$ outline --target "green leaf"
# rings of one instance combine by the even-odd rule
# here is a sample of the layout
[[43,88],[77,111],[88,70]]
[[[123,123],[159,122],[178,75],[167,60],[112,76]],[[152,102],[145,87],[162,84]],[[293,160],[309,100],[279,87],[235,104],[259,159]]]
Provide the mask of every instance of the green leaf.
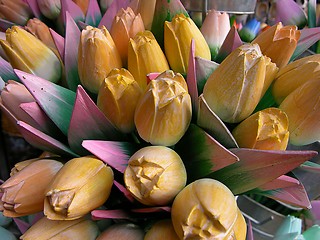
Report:
[[190,49],[189,56],[189,60],[187,74],[187,79],[186,79],[188,87],[188,91],[190,95],[192,104],[192,108],[193,118],[197,119],[196,118],[198,110],[198,97],[199,97],[198,93],[196,77],[195,60],[195,43],[194,39],[192,39]]
[[4,59],[1,56],[0,58],[0,75],[3,81],[7,82],[9,80],[14,80],[18,81],[19,80],[15,73],[12,67],[9,62],[8,62]]
[[85,23],[92,26],[97,27],[102,17],[99,6],[97,0],[89,0],[89,3],[86,15]]

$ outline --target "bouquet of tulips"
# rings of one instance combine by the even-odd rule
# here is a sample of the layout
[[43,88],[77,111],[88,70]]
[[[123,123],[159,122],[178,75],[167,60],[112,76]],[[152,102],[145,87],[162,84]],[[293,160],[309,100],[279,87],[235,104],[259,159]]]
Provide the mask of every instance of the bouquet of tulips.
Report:
[[[230,23],[228,14],[210,10],[201,27],[197,26],[179,0],[89,0],[85,1],[67,0],[6,0],[0,4],[1,50],[0,55],[1,112],[14,123],[25,140],[45,153],[40,157],[20,162],[11,170],[10,177],[0,185],[0,209],[4,216],[19,222],[26,216],[35,216],[31,224],[22,226],[20,239],[189,239],[247,239],[247,223],[237,204],[236,195],[253,194],[263,196],[306,209],[312,207],[307,192],[300,180],[292,175],[291,171],[299,167],[318,172],[320,166],[310,161],[318,152],[310,150],[289,150],[289,145],[304,146],[320,140],[319,72],[320,57],[316,55],[295,59],[320,39],[320,30],[316,27],[303,28],[296,23],[278,22],[260,32],[247,42],[240,38],[239,29]],[[244,26],[241,34],[247,35],[248,27]]]

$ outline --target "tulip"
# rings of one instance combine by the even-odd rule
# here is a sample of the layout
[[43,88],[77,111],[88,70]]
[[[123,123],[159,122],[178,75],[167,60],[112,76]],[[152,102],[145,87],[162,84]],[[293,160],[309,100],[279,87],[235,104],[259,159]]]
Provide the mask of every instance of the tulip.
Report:
[[287,26],[283,26],[281,22],[279,22],[261,33],[251,42],[259,44],[262,53],[267,56],[271,58],[271,61],[277,65],[277,67],[281,68],[288,64],[289,61],[296,48],[298,40],[299,40],[301,33],[296,26],[292,25]]
[[152,25],[153,21],[156,4],[157,1],[155,0],[132,0],[129,5],[134,11],[137,15],[138,13],[141,15],[144,25],[147,30],[151,30]]
[[128,70],[131,72],[135,79],[139,84],[142,89],[145,90],[147,83],[146,79],[147,74],[154,72],[162,72],[166,70],[169,70],[169,66],[166,58],[162,50],[154,36],[151,31],[138,32],[134,38],[130,40],[128,48]]
[[42,211],[45,197],[45,190],[53,179],[54,177],[64,164],[54,160],[42,159],[31,163],[20,171],[13,175],[0,186],[0,190],[3,194],[1,198],[0,205],[0,211],[3,211],[4,216],[11,217],[15,217],[24,216]]
[[164,43],[165,53],[168,59],[170,66],[173,71],[178,72],[185,75],[187,71],[190,51],[191,41],[193,38],[195,41],[195,56],[205,58],[203,59],[211,60],[211,56],[210,49],[204,37],[200,31],[191,18],[187,17],[183,14],[177,14],[172,20],[171,22],[166,21],[164,29]]
[[262,54],[257,44],[244,44],[233,51],[219,66],[209,77],[204,87],[203,95],[209,106],[223,121],[231,123],[236,123],[241,121],[251,115],[260,100],[272,82],[274,77],[278,70],[274,63],[270,62],[270,59]]
[[143,21],[140,14],[135,15],[132,9],[129,7],[125,10],[122,8],[116,15],[111,26],[110,33],[120,54],[123,65],[126,66],[128,57],[128,47],[130,38],[134,38],[137,33],[145,30]]
[[36,159],[30,159],[26,160],[16,163],[12,169],[11,170],[10,175],[11,177],[19,172],[21,172],[24,168],[28,166],[32,163],[38,160],[41,160],[38,158],[34,158]]
[[320,112],[320,107],[319,103],[320,93],[319,91],[320,87],[320,83],[319,79],[313,79],[315,80],[310,80],[295,90],[286,97],[280,105],[279,108],[287,114],[289,121],[289,129],[290,135],[289,142],[294,145],[303,145],[312,143],[320,140],[320,130],[319,126]]
[[111,36],[107,29],[103,25],[101,29],[88,26],[82,31],[79,45],[78,58],[78,68],[80,80],[83,86],[91,92],[97,94],[99,90],[100,86],[105,78],[113,68],[121,68],[122,66],[121,59],[119,53]]
[[30,33],[23,29],[17,26],[13,26],[12,28],[6,30],[6,41],[0,39],[0,43],[6,54],[13,68],[15,68],[35,75],[55,83],[59,81],[61,77],[62,71],[62,67],[58,58],[53,51],[49,48],[41,41]]
[[94,209],[101,206],[108,198],[113,184],[113,172],[111,168],[107,166],[100,160],[90,156],[85,157],[75,158],[68,161],[58,173],[50,185],[47,189],[44,204],[44,213],[50,220],[71,220],[80,218]]
[[160,240],[164,239],[169,240],[175,240],[179,239],[173,227],[173,225],[171,219],[163,219],[165,220],[160,220],[158,221],[154,224],[152,226],[147,232],[145,236],[144,240]]
[[239,146],[243,148],[248,148],[264,150],[285,150],[287,146],[289,138],[289,134],[288,127],[289,124],[287,115],[284,112],[277,108],[268,108],[255,113],[250,116],[239,124],[233,129],[232,133]]
[[185,187],[187,176],[185,167],[179,155],[173,150],[167,147],[161,146],[148,146],[139,150],[130,157],[129,161],[124,173],[124,180],[126,187],[133,197],[143,204],[151,206],[170,204],[178,192]]
[[186,131],[190,123],[192,114],[191,98],[185,86],[178,82],[184,80],[180,73],[175,74],[170,70],[161,74],[155,79],[150,82],[145,92],[140,99],[137,105],[135,112],[134,121],[138,132],[141,138],[154,145],[159,145],[170,146],[175,144],[179,141]]
[[57,18],[59,16],[61,9],[61,0],[37,0],[37,3],[39,7],[40,11],[43,15],[49,19],[53,20]]
[[275,78],[272,88],[272,93],[275,101],[279,104],[292,92],[297,88],[306,82],[313,79],[320,79],[320,54],[315,54],[310,56],[304,57],[300,59],[290,63],[281,69],[280,69]]
[[89,219],[81,218],[76,220],[64,221],[54,221],[50,220],[45,217],[43,217],[28,229],[19,239],[26,240],[35,240],[33,239],[41,240],[45,240],[50,239],[54,240],[63,239],[78,239],[95,240],[99,233],[99,229],[95,222]]
[[121,69],[113,69],[103,82],[98,93],[97,104],[99,108],[105,115],[120,131],[124,133],[128,133],[132,132],[135,128],[134,119],[134,114],[137,103],[139,99],[142,94],[142,91],[139,85],[134,79],[130,72],[123,68]]
[[205,19],[203,22],[201,29],[201,32],[203,35],[210,48],[211,55],[211,59],[215,59],[219,51],[219,50],[231,28],[230,26],[230,22],[228,13],[224,12],[215,11],[214,9],[210,10],[209,10]]
[[244,238],[233,238],[230,236],[246,236],[246,228],[245,221],[241,221],[243,217],[237,206],[234,195],[232,193],[225,185],[213,179],[206,178],[202,178],[191,183],[181,190],[174,200],[171,212],[172,222],[179,239],[246,239]]
[[2,0],[0,3],[0,17],[9,21],[15,23],[19,25],[25,25],[28,19],[32,16],[32,12],[29,6],[25,1],[21,0]]
[[113,225],[112,225],[105,230],[98,236],[97,240],[107,240],[111,239],[124,240],[143,240],[144,238],[144,232],[138,225],[131,223],[118,223]]

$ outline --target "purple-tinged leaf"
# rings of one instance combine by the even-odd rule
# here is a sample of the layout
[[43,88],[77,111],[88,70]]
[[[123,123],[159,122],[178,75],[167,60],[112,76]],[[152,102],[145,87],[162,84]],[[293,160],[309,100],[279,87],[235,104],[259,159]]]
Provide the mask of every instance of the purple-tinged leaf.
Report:
[[131,209],[132,212],[141,213],[147,213],[164,212],[169,212],[169,213],[171,212],[171,208],[168,206],[159,206],[157,207],[151,207],[135,209]]
[[92,140],[83,140],[82,146],[103,161],[115,169],[122,173],[125,171],[129,158],[140,148],[133,143],[127,142],[106,141]]
[[118,182],[114,180],[114,184],[124,195],[130,202],[134,202],[135,200],[132,195],[127,189],[127,188]]
[[80,31],[81,31],[87,27],[88,26],[90,25],[81,21],[79,21],[78,23],[77,21],[77,25],[79,26]]
[[65,41],[64,37],[63,37],[55,31],[53,29],[49,28],[49,30],[54,41],[56,47],[63,62],[64,60],[64,55],[65,49],[63,48],[65,48],[64,44],[65,46]]
[[66,16],[66,26],[65,45],[64,60],[65,66],[66,78],[68,86],[72,91],[76,91],[77,87],[81,84],[78,72],[78,50],[80,39],[81,33],[77,25],[69,13],[67,11]]
[[213,72],[219,65],[219,64],[213,61],[208,60],[200,57],[195,57],[195,61],[196,77],[197,83],[198,95],[202,94],[203,93],[203,89],[206,82],[209,77]]
[[317,5],[317,0],[309,0],[307,4],[308,6],[308,12],[307,10],[308,18],[307,16],[308,22],[308,26],[309,28],[313,28],[316,27],[317,23],[316,11]]
[[97,1],[98,0],[89,0],[88,10],[87,11],[86,16],[85,23],[92,26],[97,27],[99,23],[101,20],[102,16],[100,10],[99,5]]
[[252,225],[250,219],[248,219],[247,226],[247,235],[246,240],[254,240]]
[[8,62],[0,56],[0,75],[2,79],[6,82],[9,80],[14,80],[19,81],[19,79],[14,72],[14,71],[10,63]]
[[193,116],[195,117],[197,116],[198,108],[198,97],[199,97],[198,93],[196,77],[195,58],[195,43],[194,39],[192,39],[190,49],[188,66],[187,75],[187,79],[188,91],[191,97],[192,104],[192,108]]
[[0,29],[6,29],[10,28],[15,25],[18,25],[14,23],[9,21],[2,18],[0,18]]
[[26,123],[18,120],[17,124],[20,132],[26,141],[35,147],[44,151],[46,151],[54,153],[59,155],[66,156],[79,157],[79,155],[78,155],[73,152],[65,145],[53,138],[48,135],[45,134],[35,128],[34,128]]
[[116,0],[118,1],[113,1],[107,10],[104,14],[99,24],[99,27],[104,26],[110,31],[113,20],[117,13],[121,8],[126,9],[126,8],[129,4],[130,1],[128,0]]
[[197,124],[220,143],[227,148],[234,148],[238,147],[236,141],[229,130],[225,125],[221,119],[212,111],[206,102],[202,94],[199,97],[199,104],[197,120]]
[[147,74],[146,78],[147,76],[147,84],[149,84],[149,82],[157,78],[161,73],[155,72]]
[[310,172],[319,174],[320,172],[320,165],[316,163],[310,161],[306,161],[306,162],[301,165],[300,164],[300,169]]
[[100,110],[89,96],[81,86],[79,86],[77,91],[76,98],[73,110],[69,128],[68,133],[68,141],[70,146],[72,150],[81,155],[87,155],[88,151],[82,147],[82,141],[86,139],[103,140],[123,140],[124,136],[119,132],[105,116]]
[[207,177],[211,177],[225,184],[235,195],[243,193],[258,187],[287,173],[294,169],[306,161],[317,155],[317,151],[284,151],[262,150],[239,148],[234,149],[229,149],[241,160],[237,162],[211,174]]
[[95,210],[91,211],[91,215],[93,219],[94,220],[111,219],[131,219],[130,215],[125,211],[122,209],[117,209],[115,210]]
[[312,205],[311,212],[312,214],[315,219],[316,220],[320,220],[320,200],[313,200],[315,201],[311,201],[311,207]]
[[212,137],[199,127],[194,124],[190,124],[189,128],[185,134],[179,142],[175,146],[175,150],[179,155],[182,159],[185,165],[187,172],[188,177],[188,181],[192,181],[206,176],[227,166],[233,164],[239,160],[237,156],[228,150]]
[[75,93],[68,89],[64,88],[49,81],[28,73],[19,70],[15,70],[16,74],[36,100],[39,105],[53,122],[57,125],[60,130],[66,135],[67,135],[75,99]]
[[33,217],[31,222],[31,226],[35,224],[37,222],[44,217],[44,213],[43,212],[39,212],[35,214],[31,217]]
[[24,221],[19,218],[13,218],[13,220],[17,226],[19,230],[22,233],[20,234],[24,234],[30,227],[30,224]]
[[35,17],[42,20],[43,19],[43,15],[41,13],[40,9],[38,5],[37,0],[25,0],[29,6],[32,12]]

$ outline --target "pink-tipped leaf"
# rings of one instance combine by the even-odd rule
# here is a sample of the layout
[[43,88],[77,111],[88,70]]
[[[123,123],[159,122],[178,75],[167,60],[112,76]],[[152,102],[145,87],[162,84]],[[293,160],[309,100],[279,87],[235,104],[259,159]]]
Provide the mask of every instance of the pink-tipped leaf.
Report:
[[85,17],[80,7],[75,3],[71,0],[61,0],[61,9],[60,14],[57,20],[57,27],[60,33],[64,34],[66,25],[68,20],[67,19],[67,12],[68,12],[72,19],[76,22],[85,20]]
[[169,213],[171,212],[171,208],[168,206],[160,206],[158,207],[151,207],[143,208],[131,209],[132,212],[141,213],[147,213],[164,212],[169,212]]
[[132,195],[127,189],[127,188],[118,182],[114,180],[114,184],[123,194],[130,202],[134,202],[135,200]]
[[195,43],[194,39],[192,39],[190,48],[189,59],[187,74],[187,79],[188,91],[191,97],[192,104],[192,108],[193,116],[195,117],[197,116],[198,108],[198,93],[196,76],[195,59]]
[[32,12],[35,17],[42,20],[43,19],[43,15],[41,13],[40,9],[38,5],[37,0],[25,0],[29,6]]
[[24,234],[31,226],[30,224],[26,222],[19,218],[13,218],[13,220],[21,233],[22,234]]
[[219,64],[213,61],[208,60],[200,57],[195,57],[195,67],[197,84],[198,94],[199,95],[203,93],[203,89],[206,82],[209,77],[213,72],[219,65]]
[[97,27],[101,20],[102,16],[100,10],[99,5],[97,1],[98,0],[89,0],[89,2],[88,9],[86,14],[85,23],[92,26]]
[[102,17],[102,18],[99,24],[99,27],[104,26],[110,31],[113,20],[117,13],[121,8],[126,9],[126,8],[129,4],[130,1],[128,0],[116,0],[118,1],[113,1],[107,10]]
[[10,63],[4,59],[0,56],[0,75],[2,79],[6,82],[9,80],[14,80],[19,81],[19,79],[14,72],[14,71]]
[[91,211],[91,215],[93,219],[94,220],[111,219],[131,219],[130,214],[122,209],[117,209],[113,210],[95,210]]
[[49,30],[54,41],[56,47],[63,62],[64,60],[64,55],[65,49],[63,48],[65,48],[64,44],[65,46],[65,41],[64,37],[63,37],[54,30],[51,28],[49,28]]

